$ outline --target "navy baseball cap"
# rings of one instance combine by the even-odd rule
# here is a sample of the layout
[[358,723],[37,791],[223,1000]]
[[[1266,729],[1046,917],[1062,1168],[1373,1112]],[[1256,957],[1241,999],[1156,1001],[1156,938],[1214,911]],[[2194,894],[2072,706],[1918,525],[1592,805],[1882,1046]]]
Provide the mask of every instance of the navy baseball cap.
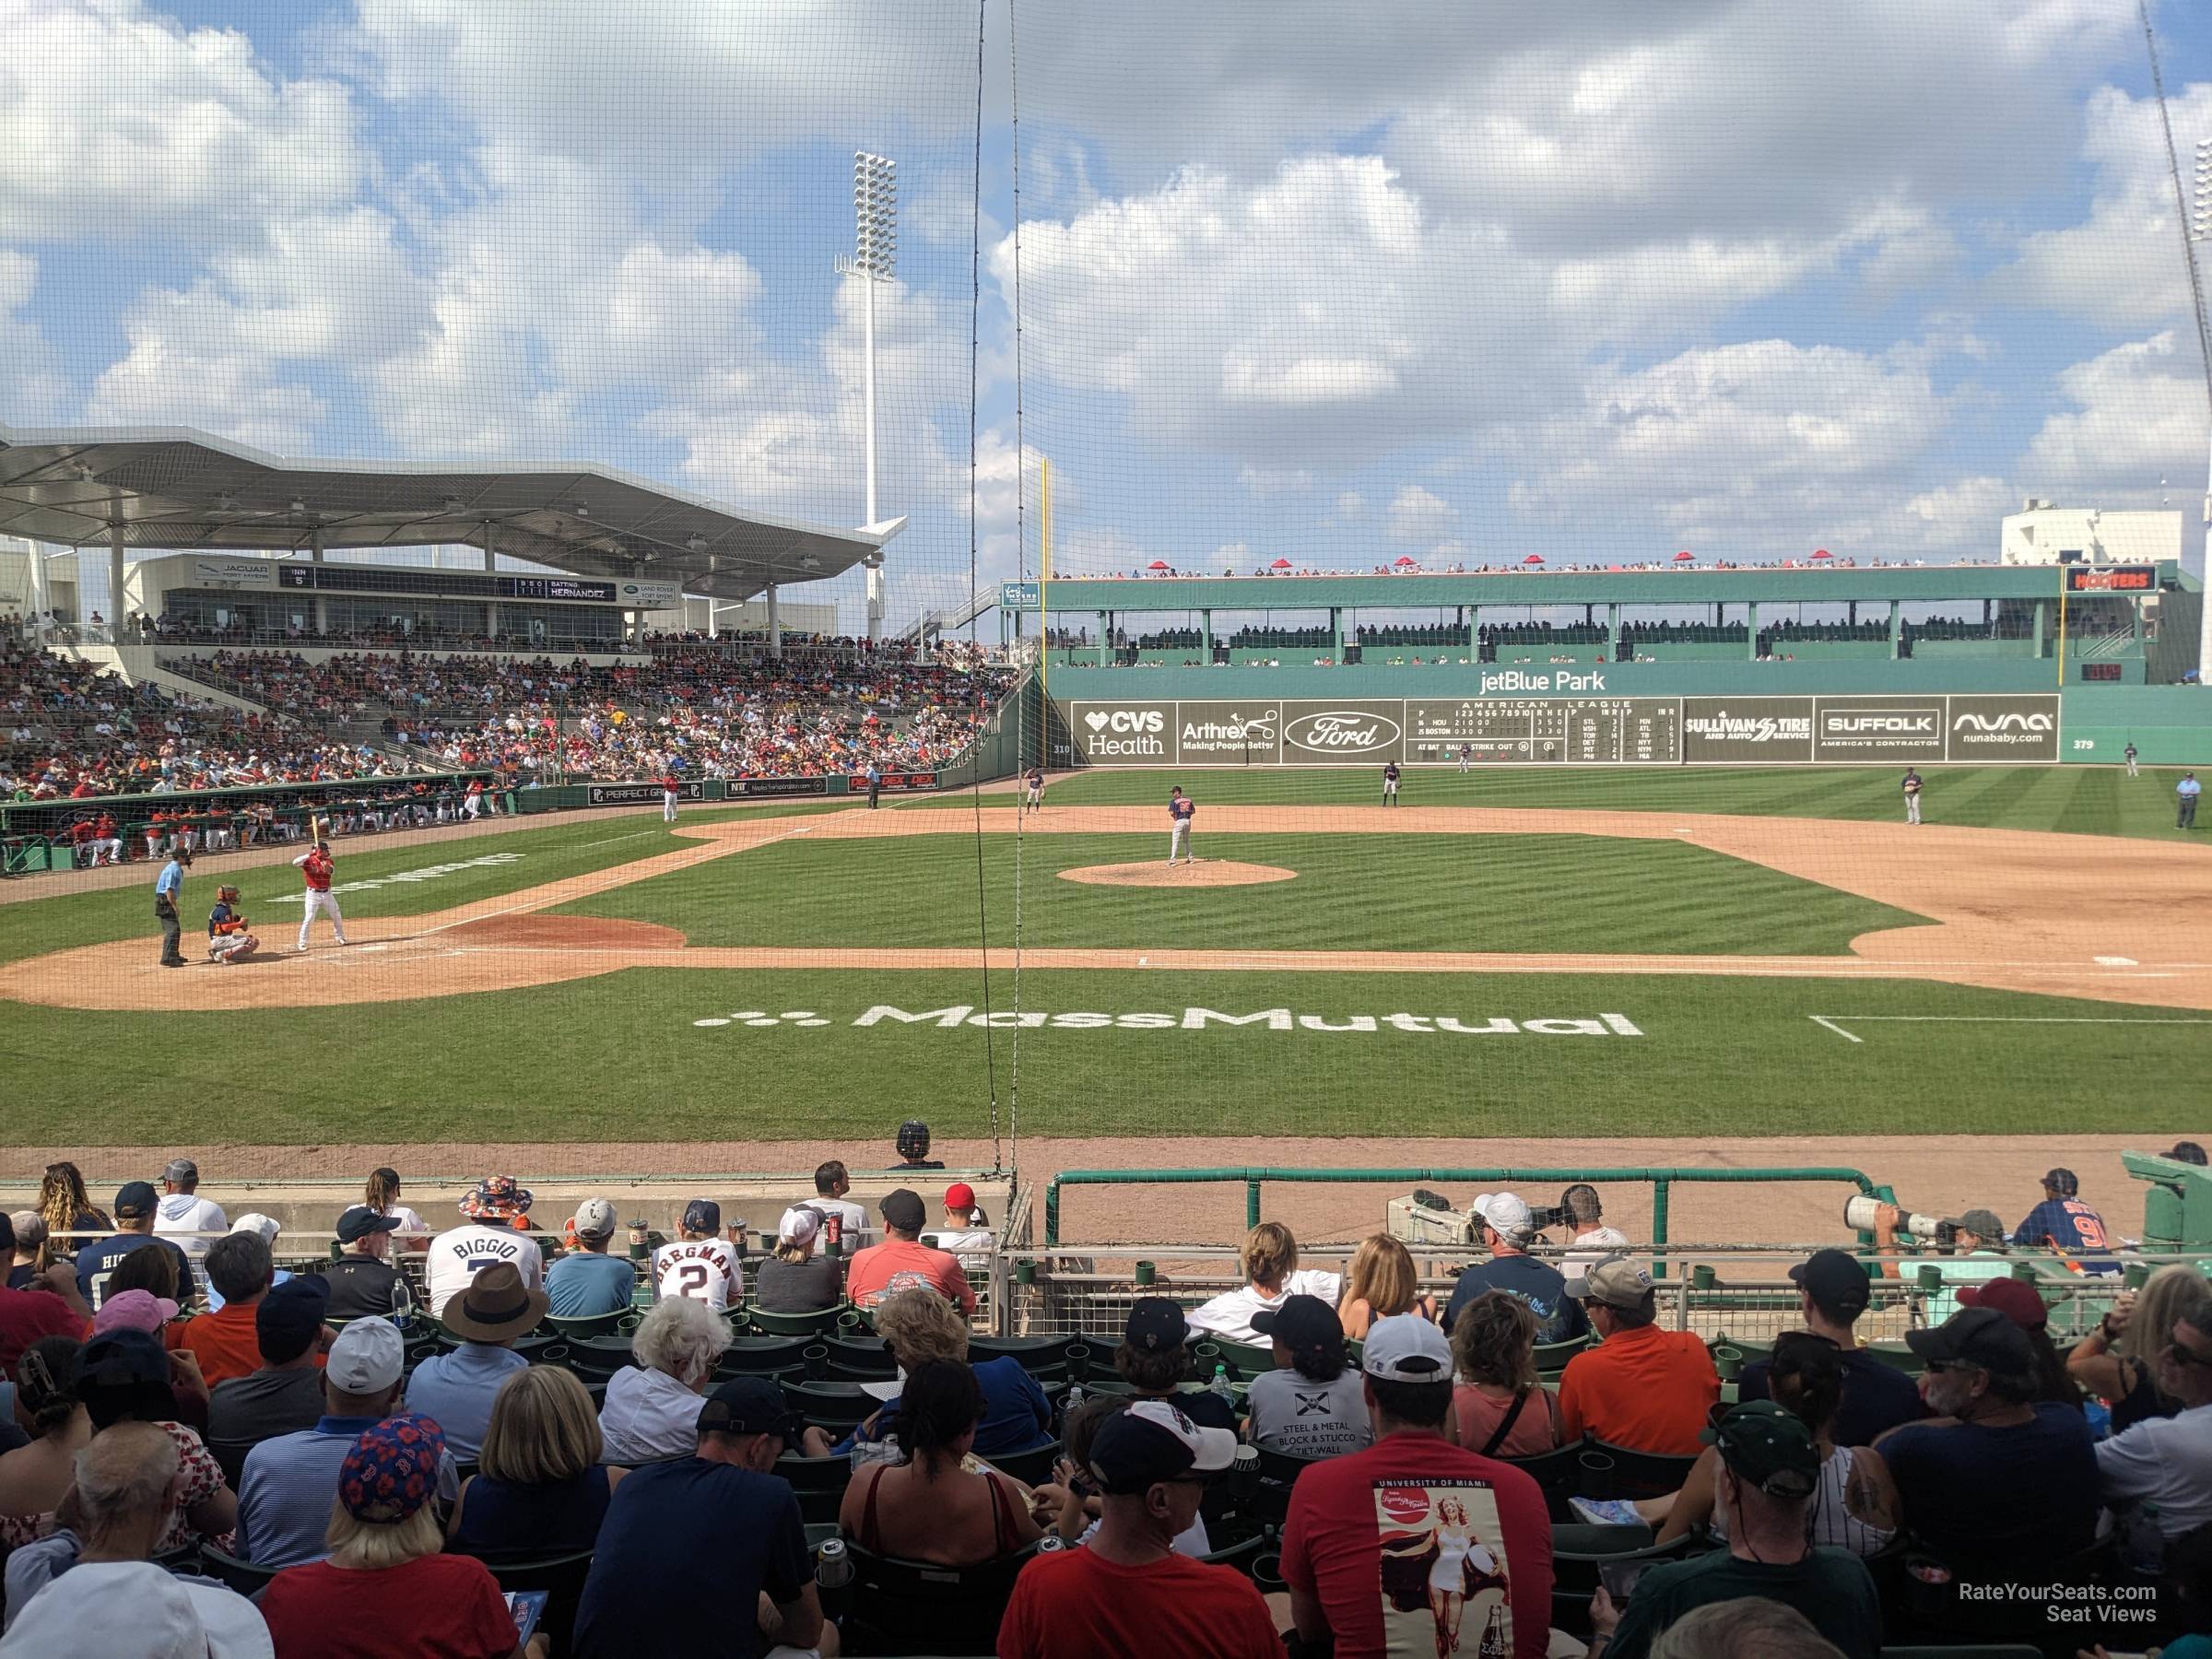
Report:
[[910,1189],[900,1188],[887,1194],[879,1203],[879,1213],[888,1226],[903,1232],[918,1232],[926,1223],[926,1208],[921,1196]]
[[698,1431],[736,1434],[757,1433],[780,1435],[787,1443],[797,1443],[805,1428],[801,1418],[788,1406],[778,1382],[766,1377],[747,1375],[735,1378],[719,1384],[703,1401],[697,1422]]
[[717,1202],[706,1199],[694,1199],[688,1204],[682,1217],[681,1228],[687,1231],[712,1234],[721,1230],[721,1213]]
[[403,1225],[400,1218],[384,1215],[366,1206],[354,1206],[345,1211],[335,1223],[335,1236],[341,1243],[352,1243],[371,1233],[391,1231]]
[[1293,1352],[1325,1348],[1344,1341],[1344,1330],[1336,1312],[1324,1300],[1302,1293],[1285,1297],[1277,1307],[1253,1313],[1251,1323],[1256,1331],[1279,1342]]
[[2077,1196],[2078,1190],[2078,1181],[2074,1171],[2061,1166],[2048,1171],[2042,1180],[2043,1185],[2063,1197]]
[[1868,1308],[1872,1293],[1866,1271],[1859,1261],[1841,1249],[1827,1248],[1815,1253],[1806,1262],[1789,1267],[1787,1277],[1800,1285],[1816,1303],[1853,1316]]
[[1172,1300],[1163,1297],[1143,1297],[1134,1300],[1124,1326],[1124,1342],[1140,1352],[1161,1352],[1181,1348],[1187,1341],[1188,1328],[1183,1310]]
[[301,1274],[272,1288],[255,1307],[256,1337],[263,1359],[272,1365],[284,1365],[307,1351],[319,1336],[326,1313],[329,1292],[328,1281],[319,1274]]
[[155,1213],[159,1205],[159,1195],[151,1183],[142,1181],[133,1181],[124,1184],[117,1193],[113,1212],[119,1218],[140,1218]]

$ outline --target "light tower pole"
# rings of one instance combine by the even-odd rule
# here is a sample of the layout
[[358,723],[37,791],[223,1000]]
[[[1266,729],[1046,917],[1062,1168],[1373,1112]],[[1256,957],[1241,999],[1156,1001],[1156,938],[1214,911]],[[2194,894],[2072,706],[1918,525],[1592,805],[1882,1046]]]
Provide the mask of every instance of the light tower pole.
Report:
[[[892,159],[860,150],[854,154],[853,194],[856,235],[854,254],[838,257],[839,273],[861,277],[865,286],[864,335],[865,524],[877,524],[875,324],[877,284],[894,280],[896,266],[896,163]],[[880,639],[885,608],[881,550],[865,559],[867,638]]]
[[[2212,241],[2212,137],[2200,139],[2196,147],[2194,186],[2186,229],[2187,268],[2199,337],[2200,352],[2204,355],[2208,403],[2212,403],[2212,326],[2207,325],[2206,307],[2196,248]],[[2205,540],[2201,575],[2199,654],[2199,682],[2212,684],[2212,453],[2208,453],[2206,489],[2200,511]]]

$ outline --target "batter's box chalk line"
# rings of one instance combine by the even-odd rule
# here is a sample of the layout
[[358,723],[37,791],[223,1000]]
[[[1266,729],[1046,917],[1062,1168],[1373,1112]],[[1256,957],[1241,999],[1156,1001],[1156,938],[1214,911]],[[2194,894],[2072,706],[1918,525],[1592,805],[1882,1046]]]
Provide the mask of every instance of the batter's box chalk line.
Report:
[[696,1028],[719,1028],[735,1024],[753,1028],[771,1028],[785,1024],[805,1028],[816,1028],[830,1026],[832,1021],[811,1011],[794,1011],[773,1016],[759,1011],[738,1011],[724,1017],[700,1018],[692,1022]]
[[1929,1023],[2071,1025],[2199,1026],[2212,1025],[2212,1018],[2126,1017],[1936,1016],[1932,1015],[1844,1016],[1830,1017],[1810,1014],[1806,1018],[1852,1043],[1864,1043],[1865,1039],[1853,1033],[1840,1022],[1847,1020],[1853,1026],[1874,1023]]

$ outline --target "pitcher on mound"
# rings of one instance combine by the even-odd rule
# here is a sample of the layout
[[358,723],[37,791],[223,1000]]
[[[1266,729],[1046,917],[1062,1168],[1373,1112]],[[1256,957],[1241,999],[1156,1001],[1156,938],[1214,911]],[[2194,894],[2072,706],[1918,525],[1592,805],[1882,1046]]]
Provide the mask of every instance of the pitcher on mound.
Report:
[[304,953],[309,947],[311,924],[319,912],[329,916],[338,945],[347,945],[341,911],[331,888],[335,862],[321,836],[318,820],[316,840],[309,851],[291,862],[302,870],[305,886],[303,914],[296,949]]
[[1195,860],[1190,850],[1191,823],[1195,812],[1194,802],[1185,796],[1180,786],[1171,788],[1169,808],[1171,818],[1171,851],[1167,866],[1173,867],[1180,853],[1186,864],[1194,864]]

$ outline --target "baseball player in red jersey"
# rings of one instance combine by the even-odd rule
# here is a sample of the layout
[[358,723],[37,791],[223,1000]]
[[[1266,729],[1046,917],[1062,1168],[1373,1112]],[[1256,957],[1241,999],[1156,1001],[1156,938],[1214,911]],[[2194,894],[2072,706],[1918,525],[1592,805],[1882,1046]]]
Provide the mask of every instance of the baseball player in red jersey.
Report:
[[335,863],[325,844],[318,838],[308,852],[292,861],[302,872],[305,884],[303,912],[297,947],[300,952],[308,950],[311,923],[319,912],[329,915],[339,946],[347,945],[342,914],[331,888]]
[[661,781],[665,823],[674,824],[677,821],[679,794],[678,781],[673,773],[665,775]]

